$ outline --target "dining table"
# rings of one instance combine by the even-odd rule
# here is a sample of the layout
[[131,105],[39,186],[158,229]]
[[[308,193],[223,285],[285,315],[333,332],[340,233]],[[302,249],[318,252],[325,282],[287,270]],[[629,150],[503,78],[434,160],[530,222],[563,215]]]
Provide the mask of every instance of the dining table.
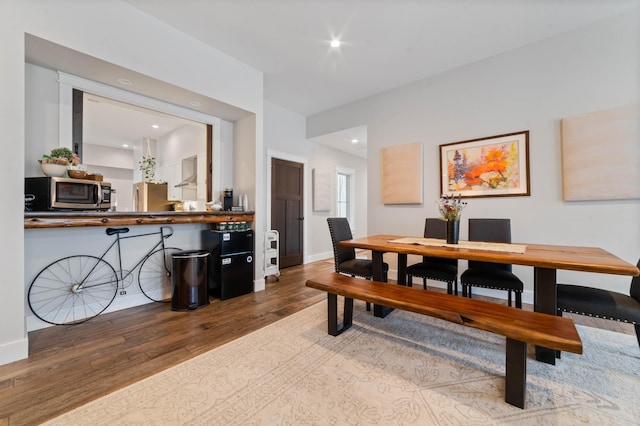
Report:
[[[632,276],[638,276],[640,272],[637,266],[630,263],[599,247],[590,247],[518,243],[491,243],[472,241],[460,241],[456,244],[447,244],[445,240],[396,235],[379,234],[370,236],[341,241],[339,245],[360,250],[370,250],[373,270],[373,281],[385,281],[383,271],[383,253],[397,253],[397,285],[406,285],[407,255],[413,255],[465,260],[470,260],[529,266],[534,268],[534,311],[553,315],[557,315],[556,285],[557,281],[557,270],[568,270],[597,273]],[[550,364],[555,364],[556,350],[536,346],[536,360]],[[374,305],[374,316],[384,317],[393,309]]]

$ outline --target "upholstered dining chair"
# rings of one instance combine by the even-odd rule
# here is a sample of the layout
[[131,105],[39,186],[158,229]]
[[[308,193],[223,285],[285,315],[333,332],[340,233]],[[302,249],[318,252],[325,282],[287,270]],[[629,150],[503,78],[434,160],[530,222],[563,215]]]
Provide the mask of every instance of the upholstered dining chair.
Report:
[[[632,277],[629,295],[607,290],[571,284],[557,284],[557,308],[559,317],[565,312],[630,323],[634,324],[637,339],[640,347],[640,277]],[[640,269],[640,259],[637,264]]]
[[[447,283],[447,290],[448,294],[458,294],[457,284],[458,260],[423,256],[422,262],[411,265],[407,267],[407,285],[412,286],[412,277],[420,277],[423,281],[423,288],[427,290],[427,279],[441,281]],[[447,225],[446,221],[439,218],[425,218],[424,238],[431,238],[446,239]]]
[[[339,242],[352,239],[351,229],[348,220],[343,217],[336,217],[334,218],[327,218],[329,228],[333,247],[335,270],[336,272],[352,276],[353,277],[358,276],[369,280],[373,278],[373,261],[369,259],[357,259],[355,249],[340,246]],[[388,263],[383,263],[383,280],[387,281],[388,268]],[[370,311],[370,303],[367,302],[366,307]]]
[[[469,260],[467,269],[461,274],[460,281],[464,297],[472,297],[472,287],[478,287],[503,290],[508,291],[508,304],[512,307],[512,292],[515,292],[515,303],[517,308],[522,308],[522,302],[523,282],[511,270],[513,265]],[[511,236],[510,219],[499,219],[469,218],[469,241],[479,241],[490,242],[511,243]]]

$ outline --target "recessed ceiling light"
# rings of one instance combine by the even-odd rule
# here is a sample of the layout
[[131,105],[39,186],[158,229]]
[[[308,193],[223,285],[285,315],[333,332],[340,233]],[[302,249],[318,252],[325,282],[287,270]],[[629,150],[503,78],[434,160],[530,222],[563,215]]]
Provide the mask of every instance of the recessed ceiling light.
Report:
[[122,147],[127,148],[128,146],[128,144],[123,144]]
[[352,139],[351,142],[352,144],[356,144],[358,143],[358,139]]
[[201,106],[201,103],[197,101],[191,101],[190,104],[191,105],[195,107],[197,107]]
[[122,84],[125,85],[133,85],[133,82],[131,80],[124,78],[118,78],[117,81]]
[[154,123],[151,127],[155,129],[158,129],[159,127],[159,125],[155,124]]
[[335,39],[331,41],[330,44],[331,47],[336,48],[340,47],[341,43],[340,40]]

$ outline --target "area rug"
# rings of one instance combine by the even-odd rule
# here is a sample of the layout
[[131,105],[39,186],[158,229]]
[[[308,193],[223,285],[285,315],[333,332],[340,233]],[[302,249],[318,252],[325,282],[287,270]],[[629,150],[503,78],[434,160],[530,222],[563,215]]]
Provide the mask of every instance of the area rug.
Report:
[[357,302],[353,326],[337,338],[327,335],[327,302],[321,302],[296,314],[179,365],[87,404],[46,423],[50,425],[411,425],[531,425],[535,424],[578,425],[637,425],[640,419],[640,353],[635,336],[578,326],[584,347],[584,355],[564,354],[554,367],[534,360],[532,347],[529,352],[525,410],[504,403],[504,338],[485,332],[398,310],[383,319],[374,317]]

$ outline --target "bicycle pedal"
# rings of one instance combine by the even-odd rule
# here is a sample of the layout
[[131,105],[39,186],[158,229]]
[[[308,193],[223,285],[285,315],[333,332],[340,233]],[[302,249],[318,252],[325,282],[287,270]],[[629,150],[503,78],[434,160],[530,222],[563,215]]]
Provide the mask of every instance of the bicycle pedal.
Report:
[[127,294],[126,293],[126,292],[127,291],[123,290],[118,294],[123,295]]

